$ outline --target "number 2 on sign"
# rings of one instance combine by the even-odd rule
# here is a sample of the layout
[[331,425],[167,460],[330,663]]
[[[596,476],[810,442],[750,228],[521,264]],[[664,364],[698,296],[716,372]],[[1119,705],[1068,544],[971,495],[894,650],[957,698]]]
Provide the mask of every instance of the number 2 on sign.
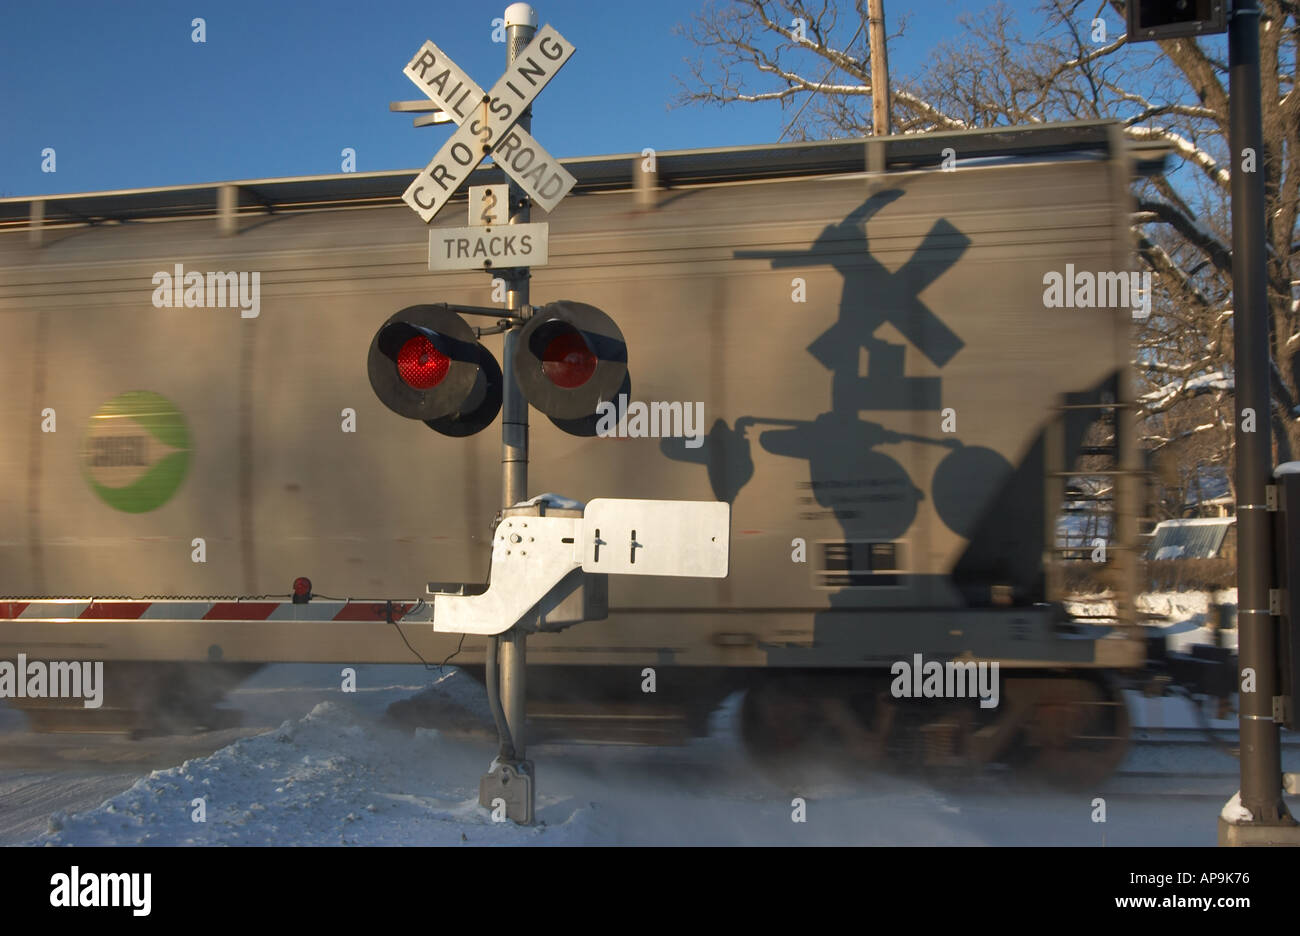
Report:
[[499,185],[475,186],[470,188],[469,197],[469,221],[471,225],[492,227],[505,223],[508,217],[509,191],[508,185]]
[[484,225],[490,226],[495,224],[496,220],[496,214],[494,210],[497,204],[497,199],[495,194],[491,188],[487,188],[484,194],[480,219]]

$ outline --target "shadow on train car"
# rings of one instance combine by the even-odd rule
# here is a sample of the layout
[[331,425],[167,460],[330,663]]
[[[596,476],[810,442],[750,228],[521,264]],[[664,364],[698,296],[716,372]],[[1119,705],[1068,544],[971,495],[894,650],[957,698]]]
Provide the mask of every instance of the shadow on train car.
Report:
[[[974,762],[1010,761],[1055,784],[1084,784],[1113,770],[1126,750],[1129,718],[1117,688],[1104,679],[1024,671],[1006,679],[1007,706],[975,709],[956,700],[899,700],[882,668],[846,673],[842,658],[889,660],[918,651],[950,657],[996,659],[1020,621],[998,611],[1044,603],[1043,534],[1046,507],[1044,441],[1041,433],[1015,467],[997,451],[949,437],[895,431],[861,417],[860,411],[933,412],[936,429],[943,409],[942,376],[905,376],[904,348],[875,333],[887,323],[941,370],[966,344],[919,296],[926,288],[957,264],[972,242],[946,219],[936,219],[910,259],[893,272],[873,256],[865,227],[872,217],[905,193],[892,189],[875,193],[837,224],[827,226],[808,251],[736,252],[735,257],[768,259],[774,268],[830,266],[843,279],[838,319],[805,349],[830,372],[829,408],[808,421],[777,413],[742,415],[731,427],[717,419],[700,449],[688,449],[680,439],[664,439],[660,449],[669,458],[705,465],[715,497],[732,503],[754,476],[751,429],[764,452],[807,462],[812,498],[841,529],[840,543],[820,543],[829,608],[815,614],[813,646],[835,647],[840,659],[799,650],[768,652],[774,662],[787,655],[788,671],[758,670],[748,680],[741,729],[753,755],[771,767],[783,768],[793,753],[857,769],[871,764],[960,769]],[[931,589],[909,567],[905,537],[927,499],[943,526],[969,543],[949,573]],[[943,638],[975,630],[958,611],[925,615],[873,603],[870,593],[904,586],[919,589],[917,606],[947,584],[957,588],[968,609],[993,608],[982,629],[959,643]],[[877,449],[900,442],[946,450],[930,478],[913,478],[900,461]],[[1092,417],[1072,412],[1065,418],[1065,451],[1077,451]],[[899,642],[883,628],[888,617],[916,620],[916,634]],[[1114,386],[1113,378],[1079,395],[1100,401]],[[713,682],[721,689],[736,683],[734,677]]]

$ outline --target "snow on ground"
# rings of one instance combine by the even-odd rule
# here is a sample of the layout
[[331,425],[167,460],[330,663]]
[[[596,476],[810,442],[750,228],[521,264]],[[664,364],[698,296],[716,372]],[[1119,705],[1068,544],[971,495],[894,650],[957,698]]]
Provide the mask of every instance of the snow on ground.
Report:
[[[360,844],[905,844],[1214,845],[1218,813],[1236,789],[1236,761],[1221,750],[1187,746],[1134,746],[1121,770],[1167,773],[1165,782],[1116,776],[1096,789],[1072,793],[1034,789],[995,774],[961,782],[866,772],[852,778],[826,771],[790,783],[753,769],[734,731],[739,697],[732,697],[715,716],[710,736],[679,747],[545,744],[529,748],[538,776],[538,822],[532,829],[495,821],[477,802],[477,785],[497,747],[481,685],[452,668],[442,677],[415,667],[358,667],[363,692],[341,693],[336,666],[270,666],[232,696],[232,704],[262,716],[285,716],[277,726],[171,768],[155,770],[93,809],[55,813],[31,844]],[[1160,728],[1196,726],[1193,710],[1183,698],[1148,699],[1127,694],[1138,738]],[[1144,596],[1143,609],[1170,613],[1170,629],[1181,636],[1203,630],[1207,596],[1175,593]],[[386,712],[436,712],[442,731],[406,727]],[[1108,822],[1091,821],[1097,794],[1108,799]],[[1197,773],[1197,796],[1160,795],[1188,790],[1187,772]],[[206,822],[192,822],[197,797],[205,800]],[[798,795],[804,800],[807,822],[792,821]],[[1296,750],[1287,750],[1283,766],[1295,771]]]
[[[680,748],[543,744],[530,750],[539,776],[538,823],[533,829],[492,822],[489,812],[478,807],[476,783],[496,750],[490,731],[404,731],[378,713],[372,700],[341,700],[318,703],[307,716],[170,769],[154,771],[96,809],[51,817],[48,830],[30,845],[197,844],[891,844],[1214,845],[1217,814],[1236,788],[1234,759],[1220,752],[1186,748],[1134,749],[1124,769],[1174,773],[1163,787],[1133,782],[1119,776],[1100,788],[1072,793],[1029,789],[994,776],[947,784],[867,771],[860,776],[812,775],[792,786],[752,771],[735,738],[736,697],[716,717],[711,736]],[[455,672],[428,691],[447,702],[475,708],[482,702],[480,686]],[[1215,775],[1193,792],[1211,792],[1210,798],[1162,798],[1151,794],[1187,786],[1177,772],[1190,769]],[[1108,798],[1108,821],[1103,827],[1091,821],[1097,794]],[[207,822],[191,822],[192,800],[206,798]],[[806,801],[807,823],[792,822],[796,794]]]
[[[1214,644],[1216,633],[1208,627],[1211,599],[1229,606],[1229,610],[1234,616],[1237,602],[1237,589],[1231,588],[1215,593],[1200,591],[1175,592],[1171,591],[1146,593],[1138,596],[1137,611],[1159,616],[1144,623],[1164,627],[1170,649],[1183,652],[1187,646],[1197,643]],[[1085,599],[1064,602],[1068,612],[1075,615],[1110,617],[1116,613],[1116,603],[1109,598]],[[1222,632],[1223,645],[1235,649],[1237,645],[1237,630],[1233,628]]]
[[6,771],[0,779],[0,844],[20,844],[29,841],[48,827],[48,818],[52,810],[87,808],[87,804],[101,803],[132,785],[138,777],[138,771],[86,772],[80,771],[52,773],[47,770]]
[[[305,717],[171,769],[155,771],[98,809],[75,816],[54,815],[49,830],[36,844],[75,842],[79,844],[450,844],[471,838],[477,843],[525,842],[542,837],[551,842],[566,844],[587,840],[600,824],[589,805],[563,801],[542,812],[547,825],[525,830],[492,821],[477,808],[476,785],[483,759],[474,745],[443,738],[436,732],[418,729],[413,736],[382,725],[366,712],[343,703],[321,702]],[[193,822],[196,798],[205,800],[206,822]]]
[[[488,731],[449,733],[417,728],[413,734],[390,723],[370,705],[350,703],[341,693],[338,700],[319,703],[307,716],[170,769],[154,771],[96,809],[74,815],[56,814],[34,844],[324,844],[861,843],[978,844],[984,836],[953,821],[959,812],[940,793],[899,779],[870,777],[851,782],[831,775],[806,783],[801,792],[810,802],[826,804],[820,822],[792,823],[792,795],[751,772],[732,731],[737,699],[720,715],[714,736],[681,748],[545,744],[531,749],[538,775],[538,825],[529,829],[495,821],[477,802],[477,782],[495,753],[495,737]],[[454,670],[430,690],[467,712],[486,715],[482,688]],[[206,798],[206,823],[192,822],[193,799]]]

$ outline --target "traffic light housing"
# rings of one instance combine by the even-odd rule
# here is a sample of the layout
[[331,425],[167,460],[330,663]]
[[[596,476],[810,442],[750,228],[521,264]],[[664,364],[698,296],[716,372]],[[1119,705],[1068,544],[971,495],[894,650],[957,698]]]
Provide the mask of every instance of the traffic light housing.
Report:
[[580,302],[561,300],[536,309],[520,332],[512,363],[516,379],[527,401],[564,431],[581,436],[595,436],[599,404],[606,402],[617,403],[618,395],[630,393],[626,341],[616,323],[600,309]]
[[442,306],[418,305],[397,311],[376,333],[369,348],[367,367],[370,382],[377,396],[387,407],[405,418],[417,419],[444,435],[463,437],[478,432],[494,420],[501,407],[502,381],[500,369],[492,355],[479,343],[472,329],[460,316]]
[[1126,4],[1127,36],[1129,42],[1153,41],[1226,32],[1226,0],[1129,0]]

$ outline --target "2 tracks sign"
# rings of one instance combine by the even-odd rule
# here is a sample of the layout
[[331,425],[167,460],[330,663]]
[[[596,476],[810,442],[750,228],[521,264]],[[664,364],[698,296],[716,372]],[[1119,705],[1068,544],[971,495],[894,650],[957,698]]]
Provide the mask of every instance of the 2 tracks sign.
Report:
[[[457,130],[404,192],[403,200],[428,224],[488,155],[541,207],[551,212],[577,181],[523,128],[516,125],[528,107],[574,52],[574,47],[549,25],[543,26],[487,93],[431,41],[426,41],[402,71],[459,126]],[[503,198],[490,191],[471,201],[470,228],[433,230],[430,237],[430,270],[474,269],[497,266],[531,266],[547,262],[547,224],[495,226],[509,215]],[[499,215],[485,213],[483,205],[502,208]],[[475,219],[475,207],[483,217]]]

